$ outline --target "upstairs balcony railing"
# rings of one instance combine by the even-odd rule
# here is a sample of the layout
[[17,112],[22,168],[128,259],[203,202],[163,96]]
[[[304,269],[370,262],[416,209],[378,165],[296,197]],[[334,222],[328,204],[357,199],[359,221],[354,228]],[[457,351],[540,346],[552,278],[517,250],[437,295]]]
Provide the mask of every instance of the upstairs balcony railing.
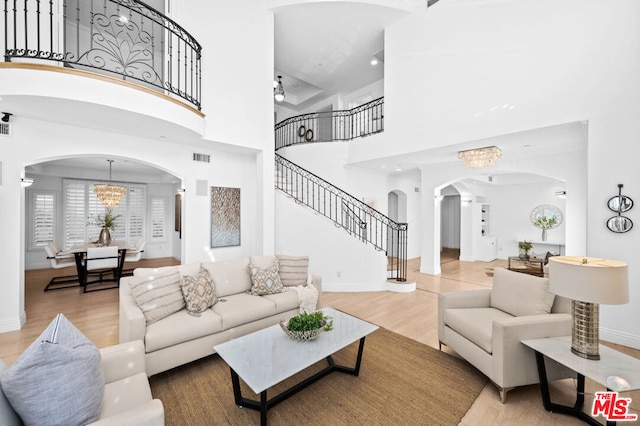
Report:
[[201,106],[201,46],[185,29],[161,13],[142,2],[134,0],[4,0],[4,61],[54,61],[67,67],[89,70],[123,79],[163,93],[170,96],[177,96],[200,110]]
[[366,243],[371,244],[375,249],[386,253],[388,260],[389,278],[402,282],[406,281],[407,273],[407,235],[408,225],[404,223],[398,223],[351,195],[314,174],[276,154],[275,156],[276,178],[275,186],[293,198],[296,202],[307,206],[334,222],[335,226],[343,228],[351,235]]
[[275,150],[288,146],[304,143],[338,141],[348,141],[358,137],[363,137],[384,131],[384,96],[349,110],[317,112],[299,115],[284,120],[275,126]]

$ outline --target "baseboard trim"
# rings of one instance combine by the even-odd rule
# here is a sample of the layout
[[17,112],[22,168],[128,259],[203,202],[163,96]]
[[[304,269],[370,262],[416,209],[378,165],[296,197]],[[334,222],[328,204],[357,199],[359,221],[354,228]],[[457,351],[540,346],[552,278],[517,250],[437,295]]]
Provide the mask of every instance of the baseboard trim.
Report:
[[634,335],[616,330],[601,327],[599,330],[599,335],[600,339],[605,341],[621,345],[640,350],[640,336]]
[[23,310],[19,317],[20,318],[10,319],[0,321],[0,333],[2,333],[20,330],[26,322],[26,312]]
[[416,290],[416,282],[406,283],[408,282],[401,282],[403,283],[395,282],[389,282],[388,280],[387,285],[387,290],[393,292],[403,293],[407,293],[412,292]]

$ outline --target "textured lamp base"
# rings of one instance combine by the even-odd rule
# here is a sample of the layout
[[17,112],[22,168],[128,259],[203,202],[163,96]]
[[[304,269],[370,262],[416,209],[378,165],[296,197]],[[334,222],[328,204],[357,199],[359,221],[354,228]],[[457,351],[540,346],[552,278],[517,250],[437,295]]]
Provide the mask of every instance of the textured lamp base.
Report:
[[572,314],[572,344],[571,351],[576,355],[585,359],[600,360],[599,349],[599,304],[572,300],[571,304]]

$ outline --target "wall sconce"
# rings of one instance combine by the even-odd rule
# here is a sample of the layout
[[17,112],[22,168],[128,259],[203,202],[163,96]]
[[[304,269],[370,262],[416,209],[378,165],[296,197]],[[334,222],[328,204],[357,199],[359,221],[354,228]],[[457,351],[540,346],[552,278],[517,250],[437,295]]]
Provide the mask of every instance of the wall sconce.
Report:
[[10,118],[13,114],[6,112],[2,112],[3,115],[1,119],[2,122],[9,123],[10,119]]
[[468,205],[472,203],[472,199],[462,199],[461,202],[464,205]]
[[442,195],[435,195],[434,198],[436,202],[441,202],[444,198],[444,196]]
[[21,186],[24,187],[28,187],[30,186],[34,183],[34,179],[28,178],[21,178]]
[[557,191],[555,192],[555,196],[562,199],[566,199],[566,191],[562,190],[563,191]]

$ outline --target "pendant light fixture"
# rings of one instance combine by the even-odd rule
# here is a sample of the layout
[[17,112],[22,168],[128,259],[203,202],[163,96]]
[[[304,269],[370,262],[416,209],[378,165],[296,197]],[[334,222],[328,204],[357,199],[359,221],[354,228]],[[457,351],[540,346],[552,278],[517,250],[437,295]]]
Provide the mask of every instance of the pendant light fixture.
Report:
[[108,207],[117,207],[120,201],[126,192],[126,187],[118,185],[114,185],[111,183],[112,175],[112,164],[115,160],[107,160],[109,163],[109,184],[95,184],[93,189],[97,197],[100,201],[103,206]]
[[285,94],[283,86],[281,80],[282,76],[277,76],[278,80],[276,84],[274,86],[274,99],[278,102],[282,102],[285,98]]

